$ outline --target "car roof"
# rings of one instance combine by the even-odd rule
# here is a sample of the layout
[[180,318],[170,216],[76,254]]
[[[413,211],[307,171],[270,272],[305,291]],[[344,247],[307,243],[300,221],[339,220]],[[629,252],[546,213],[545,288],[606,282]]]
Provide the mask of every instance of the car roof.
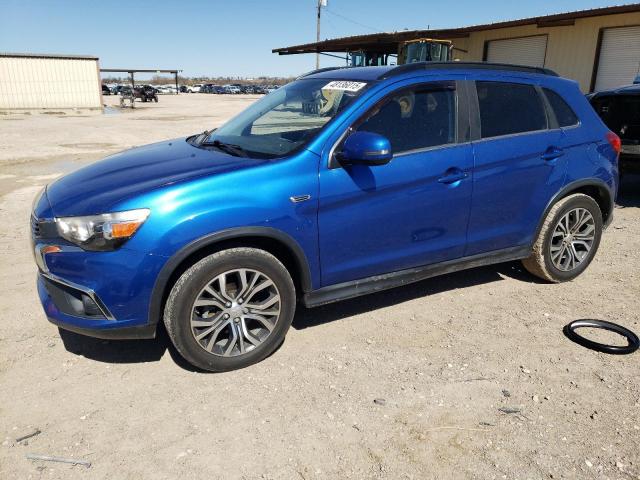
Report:
[[592,98],[595,97],[609,96],[626,95],[640,95],[640,84],[631,84],[633,85],[628,85],[614,88],[612,89],[600,91],[595,93]]

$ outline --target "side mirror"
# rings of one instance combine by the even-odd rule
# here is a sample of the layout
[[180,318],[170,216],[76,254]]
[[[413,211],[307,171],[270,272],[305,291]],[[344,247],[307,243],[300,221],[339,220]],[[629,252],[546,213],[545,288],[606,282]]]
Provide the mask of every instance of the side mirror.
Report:
[[374,166],[383,165],[389,163],[393,156],[391,150],[391,146],[389,140],[385,137],[375,133],[363,131],[359,131],[352,134],[346,139],[342,147],[342,151],[337,153],[336,158],[343,165],[365,165]]

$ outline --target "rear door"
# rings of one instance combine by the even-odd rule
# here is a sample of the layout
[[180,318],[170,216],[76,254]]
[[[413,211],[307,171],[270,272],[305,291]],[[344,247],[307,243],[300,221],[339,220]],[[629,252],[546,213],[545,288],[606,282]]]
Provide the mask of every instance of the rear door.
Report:
[[461,257],[464,252],[471,196],[471,178],[472,160],[470,144],[463,137],[468,129],[468,114],[455,81],[391,87],[373,100],[373,106],[354,115],[345,126],[351,125],[343,137],[330,140],[334,152],[339,150],[342,142],[350,132],[361,130],[382,134],[390,140],[394,156],[390,163],[380,166],[341,166],[330,153],[320,170],[320,198],[318,218],[322,285],[330,285]]
[[473,115],[477,127],[473,133],[473,150],[475,159],[472,204],[469,224],[468,243],[465,255],[471,255],[530,244],[541,215],[550,199],[563,186],[566,169],[566,152],[562,146],[562,132],[558,129],[549,129],[549,119],[540,88],[515,78],[508,81],[488,79],[476,81],[474,91],[478,93]]

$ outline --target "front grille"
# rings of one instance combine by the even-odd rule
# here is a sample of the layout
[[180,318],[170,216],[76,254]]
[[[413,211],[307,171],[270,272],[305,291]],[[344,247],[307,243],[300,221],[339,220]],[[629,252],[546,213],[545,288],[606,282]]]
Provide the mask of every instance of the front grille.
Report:
[[40,238],[41,234],[40,223],[36,217],[32,215],[30,224],[31,226],[31,233],[33,238]]
[[32,215],[31,217],[30,224],[32,237],[36,239],[47,238],[58,238],[59,236],[57,230],[56,224],[53,220],[43,219],[39,219]]

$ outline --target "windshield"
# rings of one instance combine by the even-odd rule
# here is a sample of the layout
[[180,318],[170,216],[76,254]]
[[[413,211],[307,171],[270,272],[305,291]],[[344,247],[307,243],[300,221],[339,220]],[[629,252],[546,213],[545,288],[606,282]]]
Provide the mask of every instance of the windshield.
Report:
[[350,81],[333,81],[325,79],[301,79],[278,89],[257,102],[213,132],[201,144],[219,146],[225,144],[245,153],[248,157],[265,158],[275,158],[284,156],[305,145],[332,119],[358,96],[362,93],[367,83]]

